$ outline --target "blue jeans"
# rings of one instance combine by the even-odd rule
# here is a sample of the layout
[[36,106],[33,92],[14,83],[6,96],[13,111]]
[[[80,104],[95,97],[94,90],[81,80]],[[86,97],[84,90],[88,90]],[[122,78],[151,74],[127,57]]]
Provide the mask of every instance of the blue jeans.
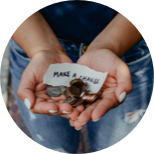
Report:
[[[132,92],[128,95],[124,103],[118,107],[109,111],[106,115],[102,117],[99,121],[95,122],[89,121],[87,124],[90,142],[93,151],[101,150],[110,146],[116,143],[122,139],[130,133],[140,121],[147,108],[150,101],[151,96],[153,87],[153,69],[152,60],[147,46],[144,40],[143,40],[134,47],[123,56],[122,59],[128,66],[130,70],[132,78],[134,88]],[[14,93],[20,110],[23,118],[28,129],[33,139],[40,144],[46,147],[54,150],[59,151],[70,153],[76,153],[78,147],[80,131],[76,131],[74,128],[69,125],[69,120],[59,116],[48,116],[39,114],[35,114],[31,112],[27,109],[22,101],[18,98],[17,94],[17,90],[20,82],[21,76],[24,70],[30,61],[24,50],[17,45],[13,40],[10,40],[11,49],[12,49],[10,56],[11,62],[11,71],[13,83]],[[63,45],[68,55],[72,60],[75,63],[82,54],[81,48],[85,45],[82,43],[75,43],[68,41],[59,39],[62,45]]]

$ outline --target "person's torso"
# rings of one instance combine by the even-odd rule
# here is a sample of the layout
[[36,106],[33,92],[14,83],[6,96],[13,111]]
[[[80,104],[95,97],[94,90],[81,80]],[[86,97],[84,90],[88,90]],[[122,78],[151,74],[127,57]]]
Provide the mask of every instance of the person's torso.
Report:
[[69,40],[77,42],[82,42],[88,44],[104,29],[115,16],[117,13],[116,11],[104,5],[92,2],[84,1],[64,1],[66,2],[62,2],[50,5],[40,10],[41,13],[44,17],[58,38]]

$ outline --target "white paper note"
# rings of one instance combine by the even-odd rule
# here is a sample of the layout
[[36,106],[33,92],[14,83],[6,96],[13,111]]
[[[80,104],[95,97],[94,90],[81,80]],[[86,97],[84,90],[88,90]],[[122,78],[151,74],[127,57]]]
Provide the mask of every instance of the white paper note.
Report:
[[51,64],[48,69],[44,77],[43,83],[54,86],[58,86],[62,85],[70,87],[69,86],[71,85],[69,84],[72,79],[79,78],[83,80],[84,82],[88,82],[89,89],[91,93],[97,93],[100,89],[104,83],[108,73],[107,72],[101,73],[103,72],[98,72],[94,70],[89,68],[89,67],[73,63],[74,64],[68,63],[65,63],[61,64]]

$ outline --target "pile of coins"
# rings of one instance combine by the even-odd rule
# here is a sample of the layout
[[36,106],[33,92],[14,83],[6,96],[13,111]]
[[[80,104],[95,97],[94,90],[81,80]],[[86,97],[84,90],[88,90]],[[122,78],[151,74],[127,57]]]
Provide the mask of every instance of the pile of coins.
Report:
[[78,106],[78,105],[82,104],[86,105],[87,104],[91,104],[95,102],[97,98],[98,99],[101,95],[101,90],[97,93],[90,93],[89,89],[88,88],[88,84],[86,81],[85,83],[80,79],[79,78],[71,80],[70,85],[70,87],[62,86],[52,86],[48,85],[46,88],[46,92],[49,96],[54,97],[58,96],[62,94],[68,98],[64,101],[64,103],[68,103],[74,107]]

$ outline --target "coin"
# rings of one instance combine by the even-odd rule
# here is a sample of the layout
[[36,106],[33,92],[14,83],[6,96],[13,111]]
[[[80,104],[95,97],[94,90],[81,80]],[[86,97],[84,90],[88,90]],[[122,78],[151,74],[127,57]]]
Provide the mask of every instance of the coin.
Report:
[[71,107],[76,107],[82,104],[83,102],[83,100],[81,99],[74,98],[70,98],[66,100],[65,99],[64,103],[68,103],[69,104],[73,106]]
[[61,91],[62,94],[64,90],[65,91],[66,90],[66,86],[61,86],[63,85],[59,86],[59,88]]
[[74,86],[70,86],[72,87],[68,87],[66,90],[67,95],[70,97],[79,97],[80,95],[80,89]]
[[81,93],[83,85],[84,85],[84,83],[81,79],[77,78],[78,79],[73,79],[70,83],[71,86],[75,86],[75,87],[79,88],[80,92]]
[[92,104],[98,97],[98,95],[96,94],[90,94],[85,98],[85,102],[89,104]]
[[84,94],[85,96],[88,92],[89,94],[89,90],[85,90],[81,93],[80,98],[84,97]]
[[69,98],[70,97],[67,92],[68,87],[66,87],[66,88],[62,93],[65,97]]
[[79,82],[84,83],[80,78],[76,78],[70,81],[70,85],[75,84],[73,83]]
[[54,86],[48,85],[46,88],[46,92],[49,96],[54,97],[59,96],[61,93],[61,88],[60,90],[59,86]]
[[64,103],[68,103],[68,104],[72,105],[78,101],[78,99],[76,98],[70,98],[66,100],[65,99]]
[[84,84],[83,82],[76,82],[70,85],[73,86],[77,87],[81,89]]
[[80,99],[78,99],[78,101],[73,104],[73,107],[76,107],[82,104],[83,104],[84,100]]
[[95,102],[101,95],[102,94],[101,90],[97,93],[86,93],[86,95],[83,95],[82,99],[83,99],[86,104],[91,104]]
[[80,99],[75,103],[73,105],[74,107],[78,106],[82,104],[83,104],[84,100]]
[[49,96],[54,97],[58,96],[62,94],[68,98],[68,99],[63,102],[66,103],[67,103],[73,106],[74,107],[76,107],[82,104],[86,105],[89,104],[89,105],[93,103],[100,97],[102,92],[101,90],[97,93],[90,93],[90,91],[88,89],[88,83],[86,82],[84,83],[81,79],[77,78],[78,79],[73,79],[70,83],[70,87],[67,87],[62,85],[58,86],[54,86],[48,85],[46,88],[46,92]]
[[84,93],[82,95],[81,99],[85,101],[86,102],[89,95],[89,91],[84,91]]
[[74,86],[70,86],[72,87],[69,87],[69,92],[73,95],[75,96],[73,97],[79,97],[81,92],[82,91],[78,88]]
[[88,83],[86,81],[82,87],[81,93],[84,91],[88,90]]

